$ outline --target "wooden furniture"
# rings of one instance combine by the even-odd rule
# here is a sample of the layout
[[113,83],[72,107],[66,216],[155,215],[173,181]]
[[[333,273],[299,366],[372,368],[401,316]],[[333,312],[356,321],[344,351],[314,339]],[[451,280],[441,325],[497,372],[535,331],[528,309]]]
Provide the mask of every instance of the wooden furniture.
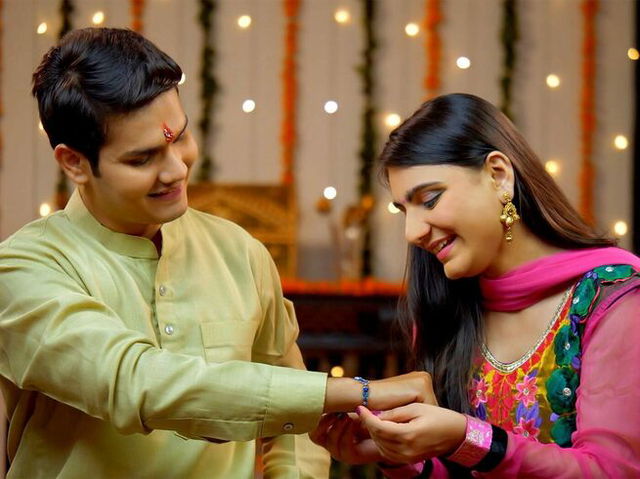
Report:
[[293,301],[300,329],[298,342],[309,369],[329,372],[333,366],[340,366],[345,376],[351,377],[359,375],[373,379],[395,375],[405,370],[400,349],[400,337],[397,329],[393,327],[397,308],[398,295],[388,290],[384,293],[348,292],[351,288],[324,288],[324,291],[303,291],[290,287],[284,282],[284,296]]
[[237,223],[265,245],[271,254],[282,277],[295,277],[297,265],[297,205],[292,187],[281,185],[226,184],[203,182],[190,185],[188,192],[190,207],[216,215]]

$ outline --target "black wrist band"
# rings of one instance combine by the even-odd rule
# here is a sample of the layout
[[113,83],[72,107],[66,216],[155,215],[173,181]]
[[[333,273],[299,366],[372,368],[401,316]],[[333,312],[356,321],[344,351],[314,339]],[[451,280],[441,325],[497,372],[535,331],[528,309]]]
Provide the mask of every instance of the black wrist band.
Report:
[[[429,459],[424,461],[423,471],[419,475],[415,476],[415,479],[427,479],[431,474],[433,470],[433,461]],[[408,465],[406,464],[390,464],[382,462],[375,463],[381,470],[390,470],[399,469]]]
[[505,430],[492,424],[492,440],[490,450],[482,460],[478,464],[473,467],[473,469],[481,472],[487,472],[497,467],[504,458],[506,454],[508,440],[508,436]]
[[428,479],[432,472],[434,467],[433,462],[430,458],[425,461],[424,467],[422,473],[416,478],[420,479]]

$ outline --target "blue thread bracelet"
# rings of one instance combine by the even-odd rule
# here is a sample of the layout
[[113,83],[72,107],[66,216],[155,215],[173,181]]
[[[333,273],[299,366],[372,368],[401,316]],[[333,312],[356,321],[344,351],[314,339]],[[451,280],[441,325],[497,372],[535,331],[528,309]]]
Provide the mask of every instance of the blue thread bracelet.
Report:
[[362,405],[366,407],[368,406],[369,394],[369,381],[359,376],[357,376],[352,379],[362,384]]

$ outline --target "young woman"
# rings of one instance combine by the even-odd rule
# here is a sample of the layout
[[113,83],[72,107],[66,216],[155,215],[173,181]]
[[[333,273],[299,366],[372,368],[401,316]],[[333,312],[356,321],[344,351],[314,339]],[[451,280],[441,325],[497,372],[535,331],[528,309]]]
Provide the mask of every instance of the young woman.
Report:
[[405,233],[410,246],[407,274],[407,294],[402,304],[400,320],[417,367],[431,373],[438,405],[414,404],[375,414],[363,407],[358,408],[358,416],[325,416],[313,436],[339,459],[354,463],[378,461],[387,477],[538,477],[543,478],[640,477],[640,260],[586,225],[566,199],[512,123],[492,105],[473,95],[453,94],[431,99],[391,134],[381,156],[381,170],[397,206],[405,215]]

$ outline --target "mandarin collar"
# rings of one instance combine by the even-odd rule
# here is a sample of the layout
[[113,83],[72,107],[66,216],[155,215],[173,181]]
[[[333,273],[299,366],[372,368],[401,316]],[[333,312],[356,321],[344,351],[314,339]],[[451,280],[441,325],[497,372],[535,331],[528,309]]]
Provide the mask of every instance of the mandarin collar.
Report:
[[[116,253],[135,258],[152,259],[158,259],[159,255],[153,242],[147,238],[116,232],[102,225],[91,213],[86,207],[77,188],[71,196],[64,210],[65,214],[73,224],[97,239],[103,246]],[[170,252],[175,242],[171,240],[173,230],[178,227],[175,223],[179,220],[175,220],[161,226],[161,230],[163,238],[163,245],[162,254],[165,255]]]

